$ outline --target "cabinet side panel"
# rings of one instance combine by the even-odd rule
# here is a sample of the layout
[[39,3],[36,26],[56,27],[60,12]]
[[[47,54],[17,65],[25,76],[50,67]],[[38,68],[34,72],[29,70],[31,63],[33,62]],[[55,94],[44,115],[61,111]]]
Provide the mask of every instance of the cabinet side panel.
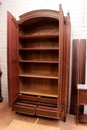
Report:
[[[72,61],[72,77],[71,92],[71,97],[70,112],[72,114],[76,114],[76,108],[77,94],[77,85],[78,83],[83,84],[85,84],[85,74],[86,60],[86,41],[85,39],[77,40],[79,39],[74,39],[73,42]],[[83,113],[83,107],[80,107],[80,112]]]
[[78,78],[79,74],[78,72],[79,70],[79,40],[78,39],[74,39],[73,41],[72,48],[72,77],[71,90],[71,98],[70,111],[71,114],[76,113],[76,106],[77,92],[76,87],[77,89],[77,85],[79,82],[79,76]]

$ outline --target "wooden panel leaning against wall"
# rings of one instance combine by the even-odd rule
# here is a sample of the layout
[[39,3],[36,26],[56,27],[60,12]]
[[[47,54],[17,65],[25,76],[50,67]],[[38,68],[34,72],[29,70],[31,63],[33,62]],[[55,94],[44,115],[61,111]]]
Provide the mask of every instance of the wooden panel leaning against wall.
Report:
[[0,101],[1,103],[3,99],[2,96],[1,85],[1,75],[2,73],[0,69]]
[[[85,76],[86,62],[86,39],[79,39],[81,40],[77,39],[73,39],[72,44],[72,75],[71,90],[71,100],[70,109],[70,113],[75,115],[76,114],[76,110],[77,96],[77,84],[85,84]],[[83,113],[83,107],[80,107],[80,112]]]

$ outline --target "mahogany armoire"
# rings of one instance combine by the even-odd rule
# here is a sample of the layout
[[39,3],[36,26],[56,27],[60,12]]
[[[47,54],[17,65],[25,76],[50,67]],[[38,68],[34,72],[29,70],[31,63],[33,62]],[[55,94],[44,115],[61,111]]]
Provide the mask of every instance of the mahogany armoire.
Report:
[[70,36],[70,18],[68,15],[64,16],[62,8],[62,6],[60,3],[59,7],[59,11],[49,10],[45,9],[41,10],[36,10],[28,12],[20,16],[20,20],[16,21],[14,17],[12,16],[10,12],[7,12],[7,45],[8,79],[8,88],[9,106],[11,106],[13,111],[17,113],[21,113],[35,116],[39,116],[63,120],[65,123],[67,114],[68,97],[69,75],[69,64]]

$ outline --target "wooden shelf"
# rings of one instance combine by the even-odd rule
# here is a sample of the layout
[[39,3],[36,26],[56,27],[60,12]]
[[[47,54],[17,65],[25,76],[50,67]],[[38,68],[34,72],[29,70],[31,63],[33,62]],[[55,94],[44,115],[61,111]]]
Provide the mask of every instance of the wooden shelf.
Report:
[[27,39],[40,38],[55,38],[59,37],[59,34],[51,34],[43,35],[39,34],[41,35],[37,34],[39,35],[22,35],[18,37],[22,39]]
[[55,48],[19,48],[19,50],[24,50],[22,51],[26,50],[24,51],[29,50],[30,51],[35,50],[40,51],[41,50],[45,51],[46,50],[51,50],[49,51],[53,50],[51,51],[56,50],[60,49],[57,47]]
[[27,90],[24,86],[25,89],[23,89],[19,92],[22,94],[28,94],[41,96],[52,97],[56,97],[57,98],[58,97],[57,92],[51,91],[50,92],[45,90],[44,91],[38,90],[40,91],[34,90],[30,90],[28,87]]
[[20,77],[27,77],[36,78],[40,78],[53,79],[58,79],[58,76],[52,75],[40,75],[36,74],[36,75],[31,73],[29,74],[19,74]]
[[53,63],[56,64],[54,63],[58,64],[60,62],[56,61],[46,61],[34,60],[19,60],[19,62],[23,62],[36,63]]

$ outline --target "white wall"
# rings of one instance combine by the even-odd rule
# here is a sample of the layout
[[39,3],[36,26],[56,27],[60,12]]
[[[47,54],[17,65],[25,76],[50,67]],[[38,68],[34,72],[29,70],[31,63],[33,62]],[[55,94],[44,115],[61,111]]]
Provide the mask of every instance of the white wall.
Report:
[[[8,101],[7,78],[7,10],[11,12],[15,18],[16,17],[18,19],[20,15],[24,13],[32,10],[41,9],[49,9],[58,10],[59,8],[59,4],[61,3],[63,8],[64,14],[67,15],[67,11],[69,10],[70,11],[71,23],[71,48],[70,52],[72,53],[72,39],[86,39],[87,37],[87,4],[87,0],[0,0],[0,1],[2,4],[0,6],[0,68],[2,71],[1,85],[2,87],[2,95],[4,99],[4,101]],[[71,89],[69,86],[69,106],[70,104],[70,93]],[[86,77],[86,84],[87,82],[87,75]],[[71,64],[70,67],[71,69]],[[87,69],[86,72],[87,74]],[[70,80],[71,82],[71,77]],[[87,59],[87,56],[86,57]],[[71,74],[71,71],[70,72]]]

